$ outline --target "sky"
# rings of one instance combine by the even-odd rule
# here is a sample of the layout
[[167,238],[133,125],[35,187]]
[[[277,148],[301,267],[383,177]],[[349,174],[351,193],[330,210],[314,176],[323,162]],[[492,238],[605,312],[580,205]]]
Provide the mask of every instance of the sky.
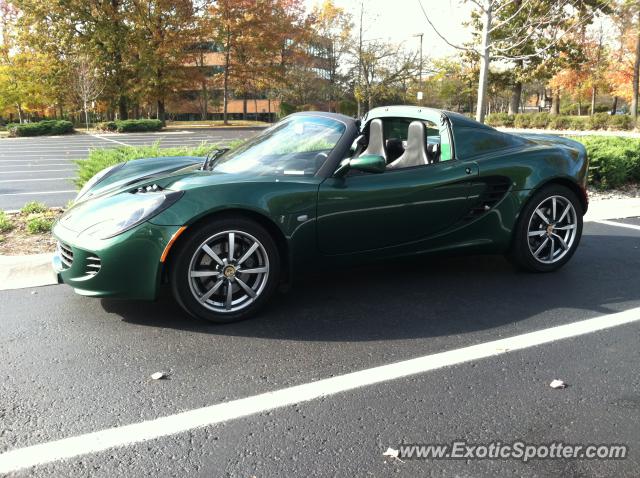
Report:
[[[424,33],[423,42],[423,53],[425,57],[437,58],[456,54],[457,50],[449,46],[438,36],[427,22],[417,0],[364,0],[363,38],[386,40],[395,43],[404,43],[408,49],[417,51],[419,47],[419,38],[413,36],[419,33]],[[430,19],[442,34],[453,44],[461,44],[470,39],[470,32],[462,24],[470,19],[471,3],[464,3],[460,0],[422,0],[422,4],[429,15]],[[352,14],[356,31],[359,23],[361,0],[334,0],[335,4]],[[306,5],[310,9],[322,0],[305,0]]]

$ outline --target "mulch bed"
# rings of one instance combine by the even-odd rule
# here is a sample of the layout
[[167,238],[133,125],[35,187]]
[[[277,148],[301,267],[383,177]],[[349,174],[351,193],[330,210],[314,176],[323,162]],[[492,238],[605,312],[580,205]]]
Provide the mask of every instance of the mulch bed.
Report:
[[[11,220],[15,226],[11,231],[5,232],[0,232],[0,255],[27,255],[54,252],[56,243],[50,232],[31,234],[27,229],[27,222],[29,218],[34,216],[21,213],[6,214]],[[63,209],[50,209],[49,211],[38,215],[56,219],[63,214]]]

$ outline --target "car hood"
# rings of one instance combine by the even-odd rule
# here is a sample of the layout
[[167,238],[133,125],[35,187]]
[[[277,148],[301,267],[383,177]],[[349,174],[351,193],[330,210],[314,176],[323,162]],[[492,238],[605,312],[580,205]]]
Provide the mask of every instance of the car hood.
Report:
[[134,160],[117,165],[101,178],[97,183],[93,185],[76,198],[76,203],[84,202],[88,200],[125,190],[131,190],[141,186],[159,182],[165,183],[170,182],[181,176],[198,171],[203,161],[202,157],[163,157]]

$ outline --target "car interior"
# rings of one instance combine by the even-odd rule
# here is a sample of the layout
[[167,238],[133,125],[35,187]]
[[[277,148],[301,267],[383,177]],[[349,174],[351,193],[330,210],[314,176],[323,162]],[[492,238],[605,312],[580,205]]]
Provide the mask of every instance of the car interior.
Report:
[[371,121],[365,129],[353,153],[353,157],[368,154],[381,155],[386,161],[388,170],[407,168],[438,163],[441,159],[440,134],[435,125],[427,121],[404,118],[379,118]]

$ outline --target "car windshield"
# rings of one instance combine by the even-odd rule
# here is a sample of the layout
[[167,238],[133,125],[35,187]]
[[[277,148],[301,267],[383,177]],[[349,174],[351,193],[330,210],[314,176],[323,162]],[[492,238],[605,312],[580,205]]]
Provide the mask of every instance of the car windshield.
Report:
[[224,173],[238,173],[250,171],[259,174],[268,175],[272,174],[293,175],[315,175],[346,130],[346,126],[341,122],[327,117],[299,115],[287,118],[266,130],[261,134],[232,151],[221,157],[213,164],[212,171]]

